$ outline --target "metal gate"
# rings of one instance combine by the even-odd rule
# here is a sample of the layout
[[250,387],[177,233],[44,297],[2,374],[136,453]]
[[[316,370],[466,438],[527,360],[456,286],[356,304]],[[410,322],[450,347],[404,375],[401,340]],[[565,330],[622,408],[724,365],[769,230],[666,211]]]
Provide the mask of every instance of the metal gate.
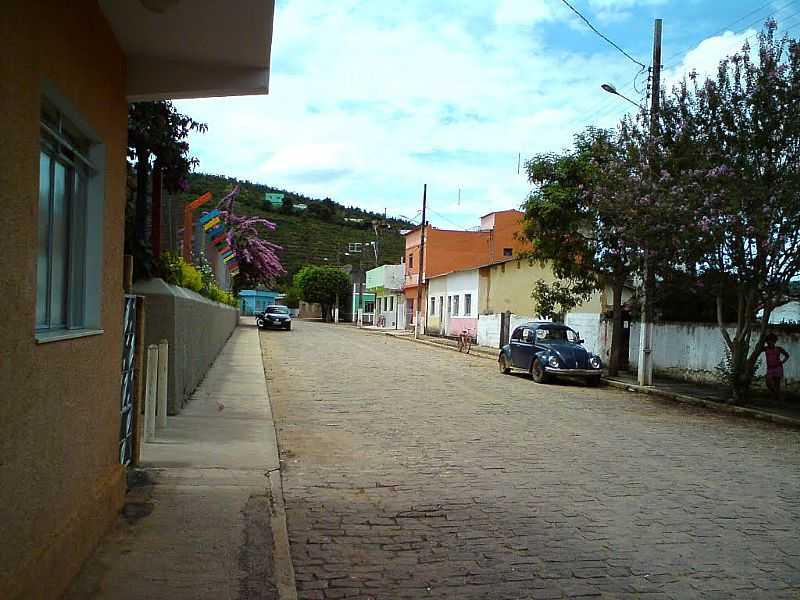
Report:
[[136,296],[126,295],[124,296],[122,373],[121,378],[121,403],[120,414],[121,418],[120,431],[119,459],[121,464],[127,465],[131,462],[132,451],[134,416],[134,376],[136,345]]

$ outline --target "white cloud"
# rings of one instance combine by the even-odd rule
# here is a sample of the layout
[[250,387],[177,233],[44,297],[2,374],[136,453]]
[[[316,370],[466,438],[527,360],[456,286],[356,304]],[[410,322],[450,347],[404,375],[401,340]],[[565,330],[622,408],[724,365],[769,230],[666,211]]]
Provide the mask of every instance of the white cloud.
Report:
[[683,80],[683,78],[693,71],[696,71],[701,81],[708,77],[714,77],[717,73],[719,64],[721,60],[739,51],[749,37],[751,47],[755,44],[756,29],[749,29],[739,33],[727,31],[719,35],[704,39],[695,47],[687,52],[679,64],[672,68],[667,69],[664,74],[664,83],[667,89]]
[[[504,2],[491,6],[481,2],[398,3],[392,13],[382,14],[375,4],[309,2],[302,0],[277,6],[270,96],[179,102],[180,110],[210,124],[208,133],[192,137],[192,150],[201,160],[200,169],[258,181],[319,197],[329,196],[340,202],[398,214],[413,214],[419,205],[423,183],[428,183],[432,207],[453,221],[468,226],[489,210],[517,207],[529,191],[524,175],[517,175],[517,157],[566,147],[577,130],[592,122],[612,125],[627,106],[600,91],[601,80],[626,81],[635,73],[624,58],[600,45],[595,53],[572,52],[544,45],[545,28],[565,19],[559,0]],[[596,0],[609,9],[627,9],[631,2]],[[458,188],[462,189],[462,203],[457,204]]]

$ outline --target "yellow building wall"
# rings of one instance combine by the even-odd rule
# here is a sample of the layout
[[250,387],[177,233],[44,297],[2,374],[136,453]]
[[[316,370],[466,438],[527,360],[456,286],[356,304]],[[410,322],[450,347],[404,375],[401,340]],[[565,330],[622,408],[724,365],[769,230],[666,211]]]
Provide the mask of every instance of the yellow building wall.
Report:
[[[535,316],[534,303],[531,296],[536,281],[543,280],[548,283],[553,283],[556,279],[549,266],[542,266],[537,262],[532,262],[526,259],[518,259],[485,267],[480,270],[479,293],[480,300],[479,307],[481,314],[490,314],[510,311],[514,314]],[[600,313],[603,305],[601,292],[596,292],[589,301],[573,309],[571,313]]]
[[[0,203],[4,230],[0,243],[0,290],[4,315],[0,322],[0,573],[0,598],[57,599],[111,523],[124,501],[125,469],[118,464],[118,451],[122,333],[122,265],[126,168],[127,104],[124,94],[126,62],[109,26],[94,0],[49,1],[5,0],[0,21]],[[47,81],[83,115],[105,144],[104,211],[101,323],[105,331],[102,335],[37,345],[34,337],[36,280],[40,97],[43,81]]]

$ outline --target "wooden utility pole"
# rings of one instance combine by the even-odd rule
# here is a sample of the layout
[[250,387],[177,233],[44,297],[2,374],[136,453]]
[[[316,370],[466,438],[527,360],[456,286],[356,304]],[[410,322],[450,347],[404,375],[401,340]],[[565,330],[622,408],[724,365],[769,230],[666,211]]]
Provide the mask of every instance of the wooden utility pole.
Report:
[[415,317],[415,339],[421,334],[421,320],[422,312],[421,308],[422,296],[422,287],[424,263],[425,240],[426,224],[426,206],[427,184],[424,184],[423,197],[421,231],[420,252],[418,269],[417,292],[417,297]]
[[[652,357],[653,323],[653,305],[655,282],[655,278],[651,263],[649,250],[646,246],[644,250],[643,297],[642,318],[640,332],[638,366],[638,385],[648,386],[652,385],[653,362]],[[657,132],[660,102],[661,49],[662,19],[656,19],[654,26],[653,57],[652,62],[652,78],[650,116],[650,143],[652,176],[656,177],[655,152],[655,136]]]

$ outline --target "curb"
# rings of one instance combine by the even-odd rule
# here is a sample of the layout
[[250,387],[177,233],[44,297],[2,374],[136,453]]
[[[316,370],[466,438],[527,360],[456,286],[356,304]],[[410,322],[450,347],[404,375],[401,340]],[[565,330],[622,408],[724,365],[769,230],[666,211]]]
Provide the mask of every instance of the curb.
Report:
[[262,363],[262,374],[267,397],[267,401],[272,418],[272,430],[267,443],[274,445],[275,455],[278,459],[278,469],[269,470],[267,474],[269,481],[269,494],[270,526],[273,544],[273,573],[278,600],[297,600],[298,598],[290,545],[280,467],[280,455],[276,425],[267,376],[264,354],[259,333],[257,331],[259,352]]
[[[366,331],[366,333],[373,333],[391,338],[404,340],[451,351],[458,352],[457,347],[442,343],[416,338],[410,335],[406,336],[400,336],[378,331]],[[496,360],[496,356],[490,355],[486,352],[481,350],[471,350],[468,355],[493,361]]]
[[756,409],[732,405],[685,394],[680,394],[655,387],[645,386],[607,378],[601,380],[609,386],[632,392],[656,396],[684,404],[688,404],[742,417],[756,419],[795,428],[800,428],[800,419],[779,415]]

